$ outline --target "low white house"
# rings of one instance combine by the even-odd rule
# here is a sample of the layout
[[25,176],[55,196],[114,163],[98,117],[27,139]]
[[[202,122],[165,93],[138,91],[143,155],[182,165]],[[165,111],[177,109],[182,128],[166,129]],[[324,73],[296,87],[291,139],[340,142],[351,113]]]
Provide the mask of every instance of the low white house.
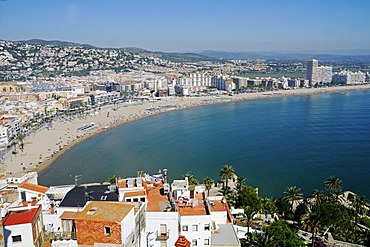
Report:
[[43,238],[44,238],[43,231],[43,224],[41,210],[41,205],[36,206],[32,206],[15,208],[11,209],[8,214],[3,220],[4,237],[5,241],[5,245],[9,247],[13,246],[22,247],[37,247],[42,246]]

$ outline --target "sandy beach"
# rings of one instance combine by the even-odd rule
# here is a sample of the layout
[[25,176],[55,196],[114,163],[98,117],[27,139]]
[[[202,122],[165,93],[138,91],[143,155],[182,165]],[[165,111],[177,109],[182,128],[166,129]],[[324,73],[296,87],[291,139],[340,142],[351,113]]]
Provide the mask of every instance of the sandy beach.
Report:
[[[81,142],[92,136],[100,133],[106,130],[131,121],[135,121],[156,114],[162,113],[168,111],[204,105],[222,103],[234,101],[249,100],[265,98],[282,97],[293,95],[304,95],[355,90],[359,90],[370,89],[370,85],[360,85],[358,86],[348,86],[321,88],[286,90],[266,92],[237,94],[233,96],[226,95],[222,96],[186,97],[171,97],[157,101],[153,101],[136,104],[123,103],[119,105],[117,109],[113,111],[113,106],[106,107],[102,111],[93,113],[80,118],[76,118],[71,120],[62,120],[54,122],[50,128],[45,128],[25,138],[23,152],[17,147],[17,155],[11,154],[3,160],[0,168],[3,173],[14,176],[30,171],[40,171],[50,165],[67,150],[71,148],[76,144]],[[78,130],[78,128],[94,122],[93,126],[84,130]]]

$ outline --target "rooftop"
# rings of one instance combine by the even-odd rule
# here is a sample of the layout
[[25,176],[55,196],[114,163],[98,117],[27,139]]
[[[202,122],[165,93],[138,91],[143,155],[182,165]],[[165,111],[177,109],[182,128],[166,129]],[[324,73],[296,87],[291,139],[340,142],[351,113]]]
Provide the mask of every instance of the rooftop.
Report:
[[148,186],[148,192],[147,199],[148,197],[147,211],[150,212],[162,212],[172,208],[171,207],[171,206],[168,199],[168,196],[163,194],[163,185],[164,184],[160,183],[152,186]]
[[63,219],[69,220],[73,219],[76,219],[77,217],[80,213],[81,212],[76,212],[64,211],[60,217],[58,218]]
[[32,223],[37,217],[41,209],[41,205],[37,207],[27,208],[29,207],[20,208],[20,210],[10,211],[8,215],[3,219],[3,225],[6,226],[16,225],[23,224]]
[[219,246],[240,246],[239,240],[236,234],[232,224],[218,224],[219,229],[217,233],[212,233],[211,238],[212,245]]
[[206,206],[203,200],[203,194],[199,193],[192,199],[188,201],[176,201],[177,209],[177,210],[181,216],[190,216],[201,215],[205,215],[209,214],[207,212]]
[[215,200],[210,199],[213,197],[209,197],[210,211],[212,212],[216,212],[227,211],[226,202],[226,200],[224,199],[218,200],[218,198],[213,199]]
[[102,185],[85,185],[77,186],[70,190],[65,196],[59,206],[62,207],[84,207],[87,201],[118,201],[118,190],[110,191],[110,184],[104,184]]
[[96,201],[92,201],[85,207],[86,208],[77,215],[76,220],[85,220],[100,221],[104,221],[120,223],[126,216],[130,211],[134,209],[135,205],[131,204],[119,202],[106,202]]
[[45,194],[48,190],[50,188],[43,186],[34,184],[25,182],[23,182],[20,186],[19,184],[19,188],[33,191]]

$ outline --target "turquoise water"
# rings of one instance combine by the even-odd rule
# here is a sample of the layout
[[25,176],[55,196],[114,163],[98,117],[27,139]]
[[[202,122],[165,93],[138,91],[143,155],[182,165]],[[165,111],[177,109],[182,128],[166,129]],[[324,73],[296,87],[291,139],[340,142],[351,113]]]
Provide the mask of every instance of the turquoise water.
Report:
[[170,180],[178,178],[189,171],[201,181],[208,175],[218,182],[220,168],[225,164],[231,164],[237,173],[247,178],[246,183],[259,188],[260,196],[282,196],[286,187],[295,185],[301,188],[307,196],[316,188],[323,189],[323,181],[332,174],[342,178],[345,190],[352,190],[370,199],[370,90],[365,91],[297,96],[220,104],[169,112],[117,127],[93,137],[78,145],[66,153],[40,175],[38,183],[46,185],[67,184],[74,184],[74,175],[82,174],[81,182],[103,182],[114,173],[121,177],[134,176],[138,170],[156,173],[159,169],[167,168]]

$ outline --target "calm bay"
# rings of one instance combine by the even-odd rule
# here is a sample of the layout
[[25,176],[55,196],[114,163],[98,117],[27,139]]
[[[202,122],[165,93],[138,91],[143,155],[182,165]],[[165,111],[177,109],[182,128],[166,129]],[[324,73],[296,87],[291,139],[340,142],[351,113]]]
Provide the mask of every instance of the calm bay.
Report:
[[40,174],[39,183],[45,185],[74,184],[74,175],[83,175],[79,183],[94,182],[102,182],[114,174],[120,177],[136,176],[137,171],[155,173],[160,169],[167,168],[170,181],[182,177],[186,172],[190,172],[201,181],[207,176],[212,177],[215,181],[219,181],[219,171],[225,163],[233,166],[237,174],[246,177],[246,183],[259,188],[260,195],[278,197],[282,196],[286,187],[294,185],[301,188],[307,197],[316,187],[324,191],[323,181],[331,175],[337,176],[343,180],[344,190],[350,190],[370,198],[370,90],[361,91],[295,96],[236,102],[198,107],[164,113],[117,127],[90,138],[68,151]]

